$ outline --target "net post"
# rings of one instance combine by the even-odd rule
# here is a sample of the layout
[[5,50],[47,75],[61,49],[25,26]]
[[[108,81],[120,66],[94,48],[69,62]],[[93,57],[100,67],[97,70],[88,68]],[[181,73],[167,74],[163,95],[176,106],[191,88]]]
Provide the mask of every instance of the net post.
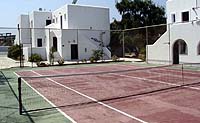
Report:
[[22,115],[22,101],[21,88],[21,77],[19,77],[18,80],[18,87],[19,101],[19,114]]

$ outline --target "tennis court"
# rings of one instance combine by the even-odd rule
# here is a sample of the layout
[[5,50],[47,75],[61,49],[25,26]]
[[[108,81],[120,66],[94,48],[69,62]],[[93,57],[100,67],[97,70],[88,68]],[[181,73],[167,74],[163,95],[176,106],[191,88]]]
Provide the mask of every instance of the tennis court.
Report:
[[[37,112],[43,110],[48,110],[55,108],[67,118],[73,122],[84,123],[164,123],[200,123],[200,71],[187,70],[182,67],[184,65],[151,67],[144,67],[127,64],[118,64],[116,65],[104,65],[74,68],[65,68],[49,70],[34,70],[17,72],[16,74],[21,77],[19,78],[20,83],[21,103],[23,106],[22,112]],[[31,98],[36,97],[38,98]]]

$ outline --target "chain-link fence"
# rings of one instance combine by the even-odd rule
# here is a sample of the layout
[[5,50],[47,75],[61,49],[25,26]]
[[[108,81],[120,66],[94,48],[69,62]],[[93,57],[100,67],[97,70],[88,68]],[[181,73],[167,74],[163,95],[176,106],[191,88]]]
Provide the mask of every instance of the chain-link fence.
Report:
[[[71,61],[87,61],[93,59],[99,60],[111,59],[112,56],[134,58],[141,59],[148,63],[165,63],[169,64],[184,63],[199,63],[198,57],[200,53],[200,49],[198,31],[198,27],[199,21],[192,21],[190,22],[181,23],[165,24],[148,26],[142,27],[123,30],[105,30],[83,29],[65,29],[43,28],[0,28],[0,34],[7,34],[7,36],[3,42],[7,42],[8,45],[15,43],[20,45],[23,50],[23,53],[21,59],[28,61],[33,54],[39,54],[44,61],[51,61],[51,51],[53,47],[56,53],[54,62],[61,58]],[[98,50],[100,52],[95,52],[96,54],[100,54],[101,58],[94,58],[94,50]],[[5,36],[0,35],[1,39]],[[189,36],[188,34],[191,34],[195,36]]]
[[143,27],[130,29],[124,30],[117,30],[111,31],[111,43],[112,55],[115,55],[119,57],[138,58],[144,60],[144,61],[148,61],[148,57],[147,54],[148,50],[147,45],[151,45],[155,43],[166,31],[167,27],[168,26],[164,24],[162,25],[149,26]]
[[[43,61],[47,61],[52,64],[57,61],[61,59],[65,61],[69,60],[70,61],[79,61],[98,60],[102,60],[111,59],[111,52],[109,47],[110,39],[110,31],[108,30],[104,30],[82,29],[64,29],[44,28],[14,28],[12,29],[14,30],[9,32],[14,32],[15,37],[13,41],[12,40],[12,45],[16,44],[20,46],[14,48],[18,48],[19,52],[15,54],[11,54],[15,56],[8,56],[16,60],[20,60],[20,66],[23,65],[21,62],[26,61],[37,62],[42,60]],[[3,30],[6,28],[0,28],[0,29],[3,32],[7,32]],[[40,59],[37,57],[41,57]]]

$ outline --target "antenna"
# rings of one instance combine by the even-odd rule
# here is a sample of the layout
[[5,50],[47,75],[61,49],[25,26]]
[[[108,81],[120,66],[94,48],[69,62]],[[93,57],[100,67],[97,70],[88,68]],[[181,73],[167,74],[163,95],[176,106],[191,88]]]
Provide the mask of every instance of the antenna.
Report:
[[76,4],[78,0],[73,0],[72,4]]

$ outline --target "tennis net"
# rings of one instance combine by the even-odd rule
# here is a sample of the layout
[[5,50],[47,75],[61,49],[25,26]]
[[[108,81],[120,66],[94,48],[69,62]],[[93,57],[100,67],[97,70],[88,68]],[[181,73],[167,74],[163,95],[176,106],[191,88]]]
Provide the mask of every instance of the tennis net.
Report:
[[76,106],[80,107],[81,106],[92,104],[96,104],[98,102],[106,102],[113,101],[126,100],[138,96],[142,95],[155,93],[161,91],[177,88],[188,87],[192,85],[199,84],[200,80],[200,72],[189,70],[185,70],[183,65],[172,65],[168,66],[150,67],[144,68],[123,70],[119,71],[102,71],[71,74],[56,75],[52,75],[44,76],[38,71],[30,71],[23,74],[21,73],[22,76],[18,78],[19,90],[19,95],[20,115],[24,112],[30,112],[50,109],[62,107],[69,108]]

